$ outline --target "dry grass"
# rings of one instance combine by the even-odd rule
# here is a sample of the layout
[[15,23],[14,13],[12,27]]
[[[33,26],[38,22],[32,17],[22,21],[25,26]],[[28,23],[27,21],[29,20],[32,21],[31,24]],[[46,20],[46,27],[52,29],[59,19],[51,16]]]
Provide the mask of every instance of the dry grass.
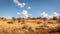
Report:
[[[30,22],[26,22],[23,24],[20,23],[22,22],[18,23],[17,21],[13,21],[12,23],[6,23],[9,21],[6,21],[0,20],[0,34],[35,34],[36,28],[41,28],[41,27],[45,29],[48,29],[55,28],[59,25],[56,23],[51,24],[47,23],[48,21],[49,20],[45,21],[41,21],[43,22],[39,24],[35,23],[32,23],[36,21],[36,20],[31,23]],[[38,21],[39,21],[39,20],[38,19]],[[46,22],[46,23],[45,24],[45,22]]]

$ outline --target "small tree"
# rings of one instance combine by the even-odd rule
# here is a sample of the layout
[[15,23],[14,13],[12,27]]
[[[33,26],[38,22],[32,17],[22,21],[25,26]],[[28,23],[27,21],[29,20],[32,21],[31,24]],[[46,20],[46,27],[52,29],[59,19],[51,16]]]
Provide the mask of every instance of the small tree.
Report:
[[37,19],[41,19],[41,17],[37,17]]
[[14,22],[16,20],[13,16],[12,19]]
[[32,17],[27,17],[30,18]]
[[44,21],[48,19],[47,18],[43,18]]
[[37,19],[33,17],[32,20],[33,20]]
[[57,23],[60,23],[60,16],[59,19],[58,18]]
[[51,18],[54,20],[58,20],[58,18],[56,17]]
[[21,18],[17,18],[18,22],[20,22]]

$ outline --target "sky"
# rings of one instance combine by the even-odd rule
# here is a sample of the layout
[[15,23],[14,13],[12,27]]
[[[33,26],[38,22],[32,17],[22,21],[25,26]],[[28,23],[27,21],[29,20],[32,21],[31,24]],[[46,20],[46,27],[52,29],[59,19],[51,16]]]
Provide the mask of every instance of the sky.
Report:
[[[24,6],[22,7],[19,6],[21,5],[18,5],[17,1],[15,4],[14,0],[0,0],[0,17],[10,17],[8,16],[15,17],[21,17],[20,13],[21,15],[21,13],[24,15],[27,16],[29,15],[24,14],[27,13],[31,15],[31,17],[39,17],[42,12],[45,12],[49,14],[50,15],[54,13],[52,12],[56,12],[60,14],[60,0],[17,0],[18,2],[22,4],[22,3],[26,3],[22,5]],[[23,13],[22,13],[24,11],[25,10],[27,12]],[[17,14],[18,11],[20,14]]]

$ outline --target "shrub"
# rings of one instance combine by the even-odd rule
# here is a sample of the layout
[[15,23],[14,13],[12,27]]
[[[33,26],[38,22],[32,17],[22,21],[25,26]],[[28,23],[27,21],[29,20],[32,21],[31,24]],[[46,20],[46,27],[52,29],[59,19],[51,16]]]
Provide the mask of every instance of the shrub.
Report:
[[18,22],[21,22],[20,19],[21,21],[21,18],[17,18]]
[[12,19],[14,22],[16,20],[13,16]]
[[14,24],[13,23],[12,21],[10,21],[6,23],[10,24]]
[[54,20],[58,20],[58,18],[56,17],[51,18]]
[[33,29],[31,28],[33,27],[29,27],[28,30],[29,34],[34,34],[35,33]]
[[47,18],[43,18],[44,21],[48,19]]
[[56,30],[57,28],[57,32],[60,32],[60,26],[57,26]]
[[53,24],[53,22],[48,22],[49,24]]
[[32,20],[35,20],[37,18],[32,18]]
[[27,29],[28,27],[29,26],[25,25],[21,28],[23,29]]
[[37,24],[40,24],[42,22],[37,22]]
[[60,32],[60,26],[58,26],[54,29],[49,29],[52,30],[48,33],[51,33]]
[[60,23],[60,16],[59,19],[58,18],[57,23]]
[[22,23],[20,24],[25,24],[24,19],[23,17],[22,19]]

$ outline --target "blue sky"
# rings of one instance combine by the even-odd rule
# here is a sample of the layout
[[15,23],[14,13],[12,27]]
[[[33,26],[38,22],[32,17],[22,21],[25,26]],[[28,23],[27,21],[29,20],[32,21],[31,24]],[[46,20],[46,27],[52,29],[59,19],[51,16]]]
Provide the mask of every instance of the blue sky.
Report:
[[[21,8],[14,3],[13,0],[0,0],[0,14],[1,18],[2,16],[6,17],[10,16],[15,17],[19,17],[21,16],[17,15],[18,10],[20,12],[22,12],[22,10],[27,10],[28,12],[28,13],[32,14],[33,17],[39,17],[42,12],[45,12],[49,14],[49,15],[53,13],[54,12],[60,13],[60,0],[19,0],[19,2],[21,2],[22,4],[22,2],[26,3],[26,6],[23,8]],[[31,8],[32,9],[27,9],[27,6],[30,6]]]

